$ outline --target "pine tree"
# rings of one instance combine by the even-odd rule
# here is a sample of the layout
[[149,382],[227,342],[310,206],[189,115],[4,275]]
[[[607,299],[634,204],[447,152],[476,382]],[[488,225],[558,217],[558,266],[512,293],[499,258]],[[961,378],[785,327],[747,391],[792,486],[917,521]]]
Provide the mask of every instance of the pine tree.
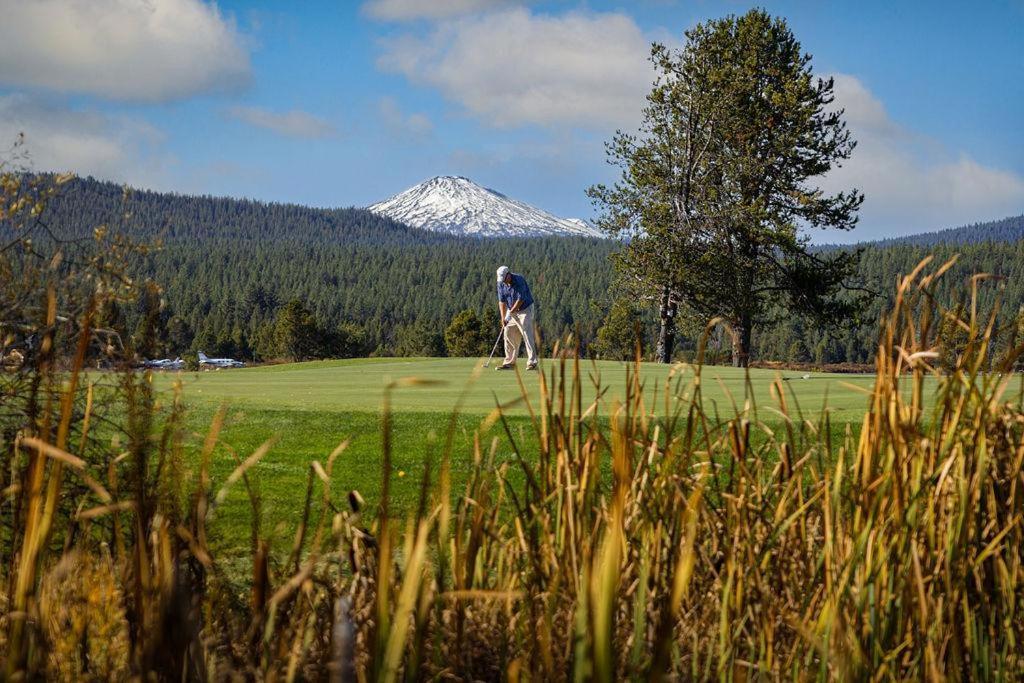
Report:
[[284,357],[294,361],[298,361],[316,357],[320,336],[316,319],[301,301],[294,299],[286,304],[279,312],[275,324],[275,342],[277,351]]
[[192,344],[194,336],[192,329],[185,319],[177,315],[172,315],[168,321],[166,329],[167,335],[166,344],[169,355],[177,356],[185,352]]
[[620,299],[613,304],[597,332],[596,340],[590,347],[591,354],[604,359],[631,360],[635,358],[639,347],[639,354],[643,357],[645,345],[643,320],[641,312],[630,302]]
[[810,60],[784,21],[754,9],[746,14],[703,23],[686,32],[686,46],[678,52],[656,44],[651,55],[660,76],[648,98],[639,135],[618,133],[609,145],[609,159],[623,169],[620,182],[611,187],[596,185],[588,193],[605,211],[598,225],[611,234],[633,237],[617,255],[616,264],[633,297],[659,303],[661,322],[658,356],[664,362],[670,360],[678,310],[704,321],[721,316],[733,329],[732,363],[747,366],[754,328],[793,313],[815,315],[822,323],[849,318],[859,302],[837,296],[855,273],[857,252],[812,253],[797,227],[852,229],[863,197],[858,191],[828,195],[813,181],[850,156],[855,144],[833,104],[833,81],[813,78]]
[[469,357],[485,355],[489,352],[488,344],[481,320],[473,309],[465,309],[456,315],[446,329],[444,335],[444,341],[449,355],[459,357]]
[[338,337],[337,356],[344,358],[351,358],[365,355],[368,351],[368,342],[365,329],[357,323],[349,321],[344,321],[338,325],[336,333]]
[[411,357],[437,357],[446,355],[444,338],[435,325],[425,320],[421,320],[405,326],[398,331],[395,349],[396,356]]
[[133,349],[136,355],[142,358],[154,358],[163,354],[168,338],[166,323],[168,317],[165,313],[161,289],[157,284],[151,281],[146,281],[142,286],[136,303],[139,316],[139,320],[132,338]]

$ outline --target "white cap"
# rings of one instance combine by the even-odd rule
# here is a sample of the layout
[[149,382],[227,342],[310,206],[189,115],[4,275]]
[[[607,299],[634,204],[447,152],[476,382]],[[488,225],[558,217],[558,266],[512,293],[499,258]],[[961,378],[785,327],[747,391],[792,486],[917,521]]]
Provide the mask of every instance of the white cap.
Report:
[[497,282],[504,282],[505,276],[509,273],[509,269],[506,265],[501,265],[497,270]]

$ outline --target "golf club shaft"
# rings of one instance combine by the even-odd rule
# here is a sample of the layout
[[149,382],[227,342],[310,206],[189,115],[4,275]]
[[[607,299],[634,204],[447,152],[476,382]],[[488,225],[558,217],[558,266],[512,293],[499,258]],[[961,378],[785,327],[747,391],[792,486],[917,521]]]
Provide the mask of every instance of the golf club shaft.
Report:
[[487,363],[485,363],[485,367],[489,366],[489,364],[493,358],[494,354],[497,350],[499,344],[504,334],[504,328],[502,328],[497,338],[493,348],[487,361]]

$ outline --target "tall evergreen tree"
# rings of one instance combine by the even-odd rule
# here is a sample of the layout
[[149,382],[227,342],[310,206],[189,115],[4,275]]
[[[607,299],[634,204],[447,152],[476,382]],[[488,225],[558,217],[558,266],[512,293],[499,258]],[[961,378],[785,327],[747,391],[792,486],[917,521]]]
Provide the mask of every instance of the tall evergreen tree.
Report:
[[349,321],[344,321],[326,335],[329,340],[325,345],[326,355],[331,357],[350,358],[362,356],[369,352],[366,332],[364,328],[356,323]]
[[636,357],[638,342],[640,346],[640,354],[643,355],[645,345],[643,319],[641,312],[631,301],[617,300],[612,306],[601,327],[597,329],[596,340],[589,349],[592,354],[604,359],[632,360]]
[[291,360],[298,361],[316,357],[320,337],[318,325],[314,316],[300,300],[292,299],[278,313],[275,330],[275,340],[278,353]]
[[444,341],[449,355],[457,357],[470,357],[488,354],[488,344],[481,320],[473,309],[465,309],[456,315],[446,329],[444,335]]
[[136,303],[139,316],[139,320],[132,338],[133,351],[142,358],[153,358],[163,354],[168,336],[166,323],[168,318],[165,311],[159,286],[151,281],[147,281],[141,287]]
[[678,308],[704,321],[720,316],[733,328],[733,364],[747,366],[753,329],[791,312],[813,315],[826,322],[850,315],[856,299],[836,297],[856,269],[857,252],[811,253],[801,227],[852,229],[863,197],[857,190],[828,195],[813,182],[850,155],[855,145],[833,103],[833,81],[814,78],[807,55],[784,21],[757,9],[747,13],[701,24],[686,32],[686,46],[677,52],[655,44],[651,59],[661,75],[650,93],[640,134],[617,133],[608,147],[610,160],[622,168],[621,180],[612,187],[597,185],[589,193],[605,213],[598,224],[611,234],[632,236],[615,261],[633,294],[659,302],[662,323],[657,354],[664,363],[670,360]]
[[179,316],[175,315],[169,318],[166,329],[167,333],[166,344],[167,353],[179,355],[191,346],[194,335],[192,330],[187,321]]
[[395,355],[406,357],[437,357],[446,355],[444,336],[442,332],[434,325],[425,320],[419,320],[411,324],[402,327],[398,330],[395,348]]

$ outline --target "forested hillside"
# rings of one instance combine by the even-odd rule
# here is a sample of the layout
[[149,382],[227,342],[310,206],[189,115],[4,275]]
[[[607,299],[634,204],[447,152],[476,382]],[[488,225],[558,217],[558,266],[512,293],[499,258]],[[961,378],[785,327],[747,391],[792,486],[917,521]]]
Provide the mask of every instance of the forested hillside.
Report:
[[[967,245],[985,242],[1012,242],[1024,239],[1024,214],[991,221],[974,223],[967,225],[871,242],[866,244],[872,246],[912,245],[925,247],[940,245]],[[841,247],[829,244],[822,249],[836,249]]]
[[[196,349],[248,358],[275,355],[444,354],[444,330],[459,312],[471,308],[479,320],[462,321],[473,334],[493,340],[493,271],[502,262],[527,274],[539,303],[539,326],[548,341],[577,329],[585,344],[602,338],[591,350],[619,356],[637,322],[648,336],[653,332],[656,312],[628,301],[615,307],[614,274],[609,257],[618,245],[611,241],[579,238],[483,239],[457,237],[413,229],[359,209],[322,209],[230,199],[123,190],[119,185],[79,178],[67,184],[47,210],[46,221],[61,235],[87,235],[98,225],[162,246],[131,266],[137,278],[151,278],[163,287],[164,306],[160,314],[167,330],[164,353],[175,355]],[[965,281],[976,272],[992,273],[1002,279],[981,284],[981,305],[989,306],[1001,290],[1004,324],[1013,320],[1024,303],[1024,242],[1017,240],[1024,219],[1020,217],[927,235],[894,243],[862,244],[861,284],[879,294],[859,318],[830,331],[794,317],[757,331],[752,350],[756,359],[802,362],[869,362],[875,350],[878,317],[888,304],[896,279],[930,254],[940,261],[960,253],[952,273],[943,280],[943,297],[962,294]],[[105,312],[109,323],[130,332],[152,301]],[[284,352],[281,339],[304,335],[320,335],[294,353]],[[693,351],[697,325],[691,325],[678,353],[684,357]],[[930,238],[952,235],[952,244]],[[479,339],[459,346],[476,349]],[[603,335],[597,335],[603,321],[608,323]]]
[[942,244],[951,245],[976,244],[980,242],[1010,242],[1024,239],[1024,214],[997,220],[972,224],[956,228],[924,233],[878,242],[877,244],[884,246],[891,244],[910,244],[918,246],[930,246]]
[[[411,228],[361,209],[323,209],[231,199],[124,190],[119,186],[90,179],[76,179],[68,183],[47,210],[47,221],[59,235],[85,235],[101,224],[141,241],[159,242],[161,247],[131,268],[137,277],[151,277],[164,288],[165,315],[173,338],[165,352],[174,355],[190,348],[249,357],[261,346],[271,346],[276,313],[287,303],[297,299],[315,317],[320,328],[332,330],[345,323],[359,326],[361,352],[393,353],[400,347],[414,352],[421,339],[441,333],[457,312],[470,307],[481,313],[494,306],[494,270],[502,263],[527,274],[539,305],[539,323],[546,337],[553,339],[579,328],[582,336],[592,337],[603,312],[591,303],[606,300],[612,275],[608,257],[615,245],[607,240],[574,238],[488,239],[457,237]],[[117,311],[130,330],[138,311]],[[436,339],[424,341],[423,352],[436,351]]]
[[[755,340],[757,358],[801,362],[870,362],[874,356],[878,333],[877,322],[882,312],[889,308],[899,275],[910,273],[921,260],[930,256],[939,264],[957,255],[957,262],[939,284],[938,297],[942,304],[954,308],[960,303],[970,306],[971,277],[979,272],[995,276],[978,283],[978,310],[989,311],[1000,296],[1000,323],[1007,328],[1015,322],[1024,303],[1024,241],[1006,242],[991,241],[972,244],[937,244],[926,246],[903,244],[863,246],[860,270],[862,282],[879,294],[859,317],[843,329],[824,331],[805,321],[790,320],[763,331]],[[1024,341],[1024,335],[1019,335],[1019,341]]]

